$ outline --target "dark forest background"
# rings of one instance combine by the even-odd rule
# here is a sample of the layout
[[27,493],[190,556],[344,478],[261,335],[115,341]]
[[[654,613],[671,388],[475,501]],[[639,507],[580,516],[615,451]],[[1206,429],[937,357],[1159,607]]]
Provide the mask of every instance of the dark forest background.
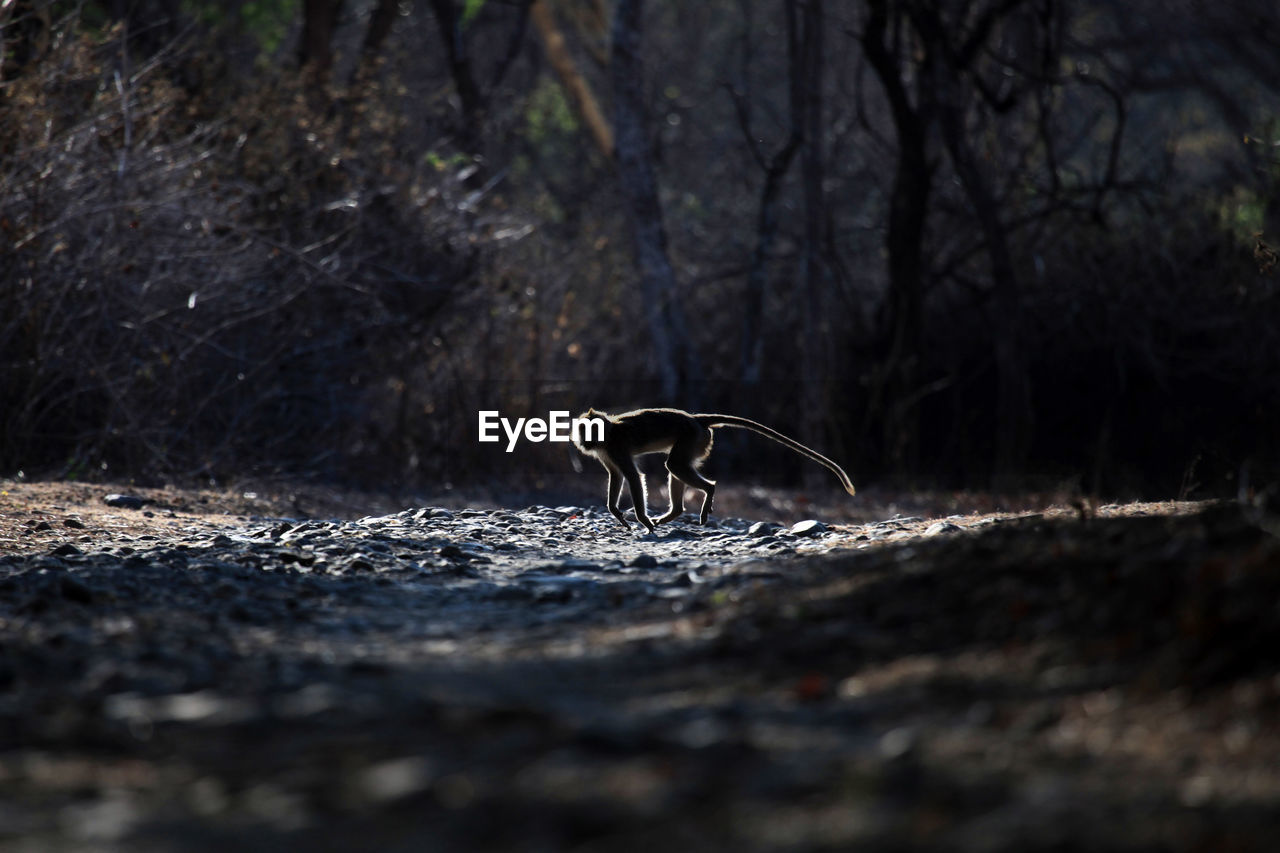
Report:
[[[1060,488],[1111,496],[1201,497],[1277,480],[1280,395],[1280,6],[1268,0],[704,0],[299,0],[14,2],[0,10],[0,475],[224,481],[246,476],[299,477],[371,487],[494,483],[534,487],[573,475],[565,445],[522,443],[514,455],[476,441],[476,411],[496,408],[508,417],[657,404],[738,414],[766,422],[843,462],[859,483],[958,488]],[[758,482],[798,483],[787,452],[755,438],[722,435],[715,469],[749,466]]]

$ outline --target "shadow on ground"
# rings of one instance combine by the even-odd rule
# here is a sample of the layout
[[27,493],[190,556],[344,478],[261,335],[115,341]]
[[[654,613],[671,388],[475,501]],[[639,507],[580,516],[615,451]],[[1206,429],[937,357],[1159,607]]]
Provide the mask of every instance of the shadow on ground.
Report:
[[703,850],[1270,850],[1280,792],[1280,545],[1271,516],[1222,505],[1188,515],[1010,520],[802,558],[744,560],[711,570],[654,567],[643,582],[611,564],[571,566],[587,579],[549,594],[512,594],[485,580],[483,564],[461,569],[438,536],[396,540],[417,571],[381,571],[372,551],[362,571],[349,550],[333,575],[313,571],[281,537],[255,544],[243,531],[198,548],[161,540],[127,554],[80,551],[0,558],[0,845],[11,849],[246,850],[649,850],[657,846]]

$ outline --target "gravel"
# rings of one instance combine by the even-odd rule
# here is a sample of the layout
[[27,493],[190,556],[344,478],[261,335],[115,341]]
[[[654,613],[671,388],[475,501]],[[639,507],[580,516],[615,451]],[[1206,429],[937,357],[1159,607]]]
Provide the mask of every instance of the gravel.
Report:
[[0,506],[0,848],[20,850],[421,849],[611,849],[790,850],[1267,849],[1280,796],[1280,614],[1280,550],[1266,520],[1224,507],[1155,505],[931,518],[903,515],[858,525],[714,518],[704,527],[685,518],[645,536],[626,531],[601,508],[565,506],[483,510],[424,506],[352,519],[201,515],[189,501],[148,497],[147,509],[12,501]]

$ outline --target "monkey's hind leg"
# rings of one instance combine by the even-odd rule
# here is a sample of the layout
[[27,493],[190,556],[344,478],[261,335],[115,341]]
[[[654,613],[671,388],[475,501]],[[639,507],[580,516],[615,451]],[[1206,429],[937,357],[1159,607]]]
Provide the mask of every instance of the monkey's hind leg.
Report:
[[655,520],[655,524],[660,524],[671,521],[681,515],[684,511],[684,494],[685,484],[673,474],[669,473],[668,480],[668,488],[670,499],[670,508],[664,515]]
[[[699,517],[699,524],[705,525],[712,508],[715,489],[715,482],[703,477],[696,469],[693,462],[678,456],[674,449],[666,464],[673,480],[681,481],[686,485],[702,490],[705,494]],[[676,509],[673,503],[672,511]]]

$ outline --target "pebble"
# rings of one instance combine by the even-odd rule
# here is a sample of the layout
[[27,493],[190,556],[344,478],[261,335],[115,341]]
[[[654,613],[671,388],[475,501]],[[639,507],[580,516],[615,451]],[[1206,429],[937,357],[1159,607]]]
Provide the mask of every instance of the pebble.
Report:
[[133,509],[140,509],[152,501],[137,495],[112,493],[105,496],[102,501],[107,505],[116,508]]
[[799,522],[793,525],[788,532],[793,536],[802,537],[808,537],[817,536],[828,531],[828,527],[820,521],[810,519]]

